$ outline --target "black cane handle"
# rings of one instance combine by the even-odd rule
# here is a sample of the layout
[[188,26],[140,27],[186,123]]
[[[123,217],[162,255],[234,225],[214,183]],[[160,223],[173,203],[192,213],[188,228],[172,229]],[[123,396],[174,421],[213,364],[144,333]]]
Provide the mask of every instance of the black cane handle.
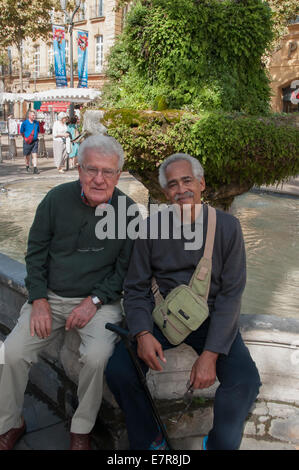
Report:
[[125,329],[115,324],[110,323],[106,323],[105,328],[111,331],[116,333],[124,339],[126,339],[130,341],[134,340],[133,339],[128,330]]

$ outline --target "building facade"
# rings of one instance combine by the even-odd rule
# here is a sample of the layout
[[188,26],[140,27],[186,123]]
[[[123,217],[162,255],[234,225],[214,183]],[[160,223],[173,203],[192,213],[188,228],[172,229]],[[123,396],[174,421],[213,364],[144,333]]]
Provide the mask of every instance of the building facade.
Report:
[[[117,0],[84,0],[74,18],[73,37],[73,57],[74,87],[78,86],[77,65],[78,56],[77,51],[77,31],[88,31],[88,87],[100,89],[105,81],[104,67],[108,51],[114,43],[116,38],[122,31],[126,8],[116,10]],[[37,39],[36,41],[30,40],[25,40],[22,47],[23,67],[22,79],[24,92],[31,92],[48,90],[56,87],[54,63],[54,54],[52,33],[50,33],[47,41]],[[18,93],[22,88],[19,74],[20,66],[17,50],[14,46],[8,49],[9,63],[2,71],[2,91]],[[70,78],[70,37],[63,13],[52,13],[52,23],[56,25],[64,25],[66,32],[65,36],[66,42],[66,67],[68,82]],[[15,106],[5,113],[10,112],[21,117],[26,104],[17,112],[19,106]]]
[[272,99],[271,107],[274,112],[284,112],[288,113],[293,112],[299,112],[299,104],[291,102],[291,98],[293,90],[295,89],[290,86],[295,85],[299,93],[299,16],[297,16],[296,20],[288,26],[288,34],[282,38],[279,49],[272,55],[269,65],[269,72],[271,77]]

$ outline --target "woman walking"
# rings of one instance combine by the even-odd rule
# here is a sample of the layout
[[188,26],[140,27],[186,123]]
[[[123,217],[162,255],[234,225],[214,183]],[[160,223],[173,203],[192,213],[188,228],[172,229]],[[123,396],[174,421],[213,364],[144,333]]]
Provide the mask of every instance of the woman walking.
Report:
[[66,122],[69,116],[64,112],[60,112],[58,115],[58,120],[54,122],[53,129],[53,151],[54,163],[60,173],[64,172],[63,166],[64,166],[66,155],[66,139],[69,135],[67,131],[67,127]]

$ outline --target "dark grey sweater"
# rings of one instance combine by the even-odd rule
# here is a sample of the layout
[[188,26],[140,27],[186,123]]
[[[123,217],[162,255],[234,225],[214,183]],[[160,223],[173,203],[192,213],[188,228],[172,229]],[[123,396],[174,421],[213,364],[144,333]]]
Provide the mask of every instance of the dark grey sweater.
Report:
[[[96,227],[99,222],[106,218],[106,214],[102,216],[96,215],[96,208],[87,205],[82,201],[80,180],[58,185],[50,190],[38,206],[33,224],[30,230],[28,241],[28,251],[26,258],[27,276],[25,282],[28,290],[30,303],[39,298],[47,298],[48,289],[64,297],[86,297],[92,294],[98,296],[104,304],[115,301],[121,297],[123,288],[123,282],[128,266],[133,243],[127,236],[100,240],[96,235]],[[118,231],[118,218],[122,216],[125,221],[125,228],[132,218],[125,213],[118,215],[118,198],[122,196],[125,200],[126,207],[133,205],[134,201],[129,198],[116,187],[110,203],[115,212],[116,235]]]
[[[197,250],[185,250],[186,239],[137,239],[134,246],[128,271],[124,285],[124,306],[130,331],[134,335],[143,330],[153,331],[152,311],[155,304],[151,290],[151,279],[153,275],[156,279],[161,293],[164,297],[175,287],[180,284],[188,284],[193,273],[199,261],[203,254],[207,228],[207,206],[204,206],[203,217],[203,247]],[[241,227],[238,219],[231,215],[217,209],[216,231],[212,261],[212,273],[210,291],[208,300],[210,315],[210,323],[204,349],[219,353],[228,354],[232,343],[238,331],[241,302],[241,298],[246,282],[246,263],[244,242]],[[200,230],[200,226],[193,225],[193,230]],[[149,217],[146,222],[148,229],[149,225]]]

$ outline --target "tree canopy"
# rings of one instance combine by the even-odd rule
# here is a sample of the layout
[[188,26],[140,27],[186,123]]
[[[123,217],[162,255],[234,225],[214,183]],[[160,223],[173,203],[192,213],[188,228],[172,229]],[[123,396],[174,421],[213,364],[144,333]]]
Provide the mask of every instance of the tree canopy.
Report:
[[37,0],[22,0],[18,1],[10,0],[1,0],[0,19],[1,26],[0,33],[0,44],[5,47],[15,44],[19,44],[28,37],[34,39],[47,36],[51,28],[51,12],[56,2],[53,0],[43,0],[42,2]]
[[[21,0],[17,1],[13,0],[0,0],[0,44],[2,47],[2,54],[4,48],[11,46],[15,46],[19,54],[19,66],[21,89],[23,88],[22,79],[22,45],[24,40],[32,39],[34,41],[40,39],[48,40],[52,27],[52,14],[53,10],[61,13],[61,8],[59,0]],[[68,9],[73,9],[75,5],[74,0],[68,0]]]
[[226,111],[242,111],[254,114],[263,113],[269,109],[270,93],[269,79],[262,58],[274,38],[272,14],[268,4],[261,0],[224,0],[220,2],[216,0],[140,0],[135,2],[128,15],[123,33],[112,49],[108,62],[107,72],[110,82],[105,91],[103,104],[108,106],[162,109],[169,108],[180,108],[198,111],[213,109],[222,109]]
[[287,26],[290,21],[294,20],[299,13],[299,5],[298,0],[267,0],[272,10],[273,14],[275,37],[276,41],[280,39],[282,35],[286,34],[287,30]]

